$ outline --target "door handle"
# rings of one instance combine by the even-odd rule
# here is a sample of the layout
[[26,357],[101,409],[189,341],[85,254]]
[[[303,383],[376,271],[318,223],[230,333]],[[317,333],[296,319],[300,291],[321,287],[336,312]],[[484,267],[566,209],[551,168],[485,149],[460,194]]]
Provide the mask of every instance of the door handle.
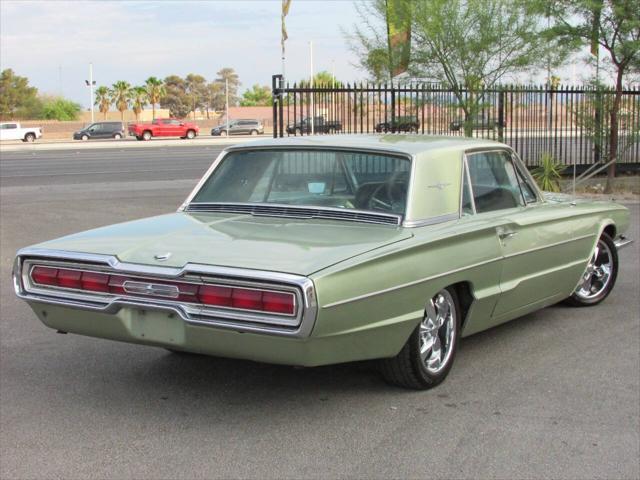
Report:
[[499,236],[500,240],[505,240],[513,237],[517,235],[517,232],[509,229],[501,228],[499,227],[497,230],[498,238]]

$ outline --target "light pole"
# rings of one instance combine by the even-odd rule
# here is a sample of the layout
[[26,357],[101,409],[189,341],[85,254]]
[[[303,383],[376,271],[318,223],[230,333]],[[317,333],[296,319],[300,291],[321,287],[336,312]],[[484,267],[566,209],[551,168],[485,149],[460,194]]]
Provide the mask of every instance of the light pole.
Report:
[[94,87],[96,83],[93,79],[93,68],[92,63],[90,63],[89,68],[89,80],[85,80],[85,84],[89,87],[90,91],[90,99],[91,119],[92,124],[94,121],[94,100],[93,87]]

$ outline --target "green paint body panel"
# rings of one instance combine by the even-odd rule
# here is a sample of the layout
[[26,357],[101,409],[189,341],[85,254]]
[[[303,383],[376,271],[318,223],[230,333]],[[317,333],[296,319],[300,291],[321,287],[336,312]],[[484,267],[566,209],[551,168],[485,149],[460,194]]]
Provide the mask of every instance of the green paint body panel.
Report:
[[[310,277],[315,287],[318,305],[314,327],[307,339],[235,331],[189,324],[167,311],[124,307],[116,314],[97,313],[33,301],[29,303],[42,322],[52,328],[79,334],[222,356],[293,365],[312,366],[393,356],[398,353],[423,316],[425,302],[444,287],[465,282],[474,298],[464,321],[463,335],[470,335],[564,299],[574,291],[601,232],[612,224],[619,236],[629,225],[628,209],[616,204],[547,195],[545,200],[529,206],[450,219],[439,223],[408,228],[333,220],[307,220],[218,213],[197,214],[177,213],[102,228],[39,244],[38,248],[113,255],[123,262],[147,265],[183,267],[187,262],[295,274]],[[412,198],[409,210],[413,219],[457,213],[459,204],[462,156],[469,142],[424,152],[411,152],[417,165],[410,191]],[[500,227],[516,231],[518,235],[501,241],[496,233]],[[166,262],[156,261],[153,255],[167,251],[173,254]],[[427,188],[436,183],[443,188]]]

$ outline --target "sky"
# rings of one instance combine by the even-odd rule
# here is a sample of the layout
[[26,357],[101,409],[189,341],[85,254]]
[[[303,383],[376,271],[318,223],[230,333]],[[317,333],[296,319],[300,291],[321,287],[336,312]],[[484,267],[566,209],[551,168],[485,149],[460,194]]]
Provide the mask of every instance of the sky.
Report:
[[[89,76],[89,63],[93,63],[93,76],[98,85],[110,85],[119,80],[125,80],[134,85],[142,84],[149,76],[200,74],[212,81],[221,67],[235,68],[242,83],[241,91],[254,84],[271,85],[271,75],[281,72],[280,28],[281,0],[183,1],[156,0],[114,1],[0,0],[0,69],[11,68],[19,75],[28,77],[31,84],[43,93],[61,94],[87,107],[89,103],[89,92],[84,82]],[[289,39],[286,43],[286,76],[295,81],[309,76],[310,66],[309,40],[313,42],[314,71],[334,69],[336,78],[348,81],[365,79],[366,74],[353,66],[356,61],[345,40],[344,32],[359,20],[352,0],[293,0],[286,22]]]

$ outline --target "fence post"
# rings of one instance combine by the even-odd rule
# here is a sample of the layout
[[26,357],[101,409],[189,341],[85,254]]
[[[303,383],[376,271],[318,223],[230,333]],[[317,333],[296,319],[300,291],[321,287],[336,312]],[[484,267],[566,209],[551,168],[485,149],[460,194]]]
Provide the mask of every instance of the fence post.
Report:
[[504,135],[505,115],[504,92],[501,86],[500,88],[498,98],[498,139],[500,142],[504,142]]
[[395,118],[396,120],[396,91],[393,82],[391,84],[391,128],[394,129],[396,125]]
[[596,102],[594,116],[594,141],[594,163],[599,163],[601,159],[602,153],[602,144],[603,140],[602,129],[602,101],[603,99],[601,90],[600,85],[597,85],[596,96]]
[[279,86],[282,75],[278,74],[276,75],[272,75],[272,86],[273,114],[273,138],[278,138],[278,105],[281,101],[280,96],[281,94]]

